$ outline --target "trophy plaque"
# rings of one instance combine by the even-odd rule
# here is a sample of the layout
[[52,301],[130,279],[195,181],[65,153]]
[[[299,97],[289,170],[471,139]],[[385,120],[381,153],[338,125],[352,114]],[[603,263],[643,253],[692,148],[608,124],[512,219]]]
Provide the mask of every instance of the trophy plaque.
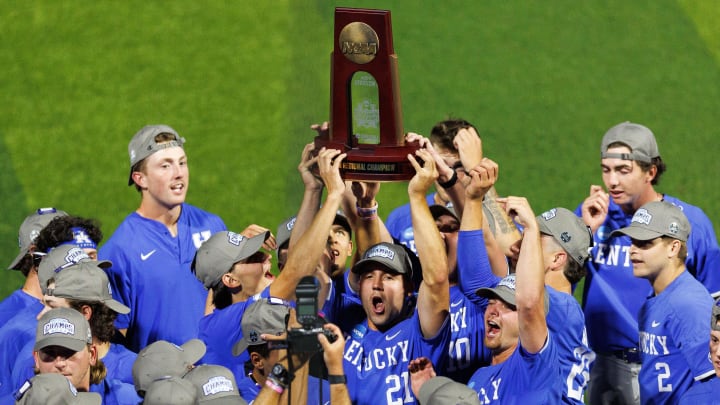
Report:
[[335,8],[334,47],[331,58],[331,79],[330,122],[329,131],[315,138],[316,151],[322,147],[338,149],[348,154],[340,169],[344,180],[388,181],[408,180],[414,176],[415,170],[407,159],[407,154],[413,154],[419,147],[418,142],[405,143],[402,121],[397,57],[394,53],[391,26],[390,11],[352,8]]

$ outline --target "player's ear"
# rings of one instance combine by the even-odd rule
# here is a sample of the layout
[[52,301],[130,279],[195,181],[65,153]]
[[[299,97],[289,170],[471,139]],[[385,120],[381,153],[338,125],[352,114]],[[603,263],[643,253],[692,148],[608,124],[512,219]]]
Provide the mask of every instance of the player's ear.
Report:
[[223,284],[227,287],[230,288],[235,288],[239,286],[239,281],[236,279],[228,272],[228,273],[223,274],[222,279]]
[[137,186],[138,185],[139,187],[144,189],[147,188],[145,175],[141,172],[139,171],[133,171],[131,177]]

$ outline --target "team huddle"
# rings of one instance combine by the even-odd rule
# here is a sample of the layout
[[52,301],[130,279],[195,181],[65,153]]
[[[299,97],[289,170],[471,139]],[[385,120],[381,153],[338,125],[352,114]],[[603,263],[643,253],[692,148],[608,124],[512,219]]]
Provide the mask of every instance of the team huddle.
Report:
[[[720,394],[720,305],[712,299],[720,294],[720,250],[712,224],[701,209],[655,189],[665,168],[654,134],[645,126],[625,121],[609,129],[601,140],[602,185],[591,185],[589,194],[574,210],[555,206],[537,212],[523,196],[498,196],[500,165],[487,156],[475,126],[458,118],[436,123],[428,138],[411,132],[405,138],[421,147],[407,157],[416,174],[407,182],[408,202],[394,209],[384,222],[378,215],[380,183],[343,181],[341,169],[345,152],[305,145],[297,168],[305,190],[296,214],[272,230],[257,224],[229,231],[220,217],[185,202],[190,179],[184,138],[168,125],[148,125],[135,134],[129,144],[129,184],[142,196],[138,209],[127,216],[106,242],[96,221],[45,207],[27,217],[19,229],[19,252],[8,268],[23,272],[25,284],[0,303],[0,403],[45,404],[49,402],[91,404],[325,404],[633,404],[716,403]],[[581,304],[572,296],[576,286],[583,289]],[[326,123],[311,127],[320,133],[329,129]]]

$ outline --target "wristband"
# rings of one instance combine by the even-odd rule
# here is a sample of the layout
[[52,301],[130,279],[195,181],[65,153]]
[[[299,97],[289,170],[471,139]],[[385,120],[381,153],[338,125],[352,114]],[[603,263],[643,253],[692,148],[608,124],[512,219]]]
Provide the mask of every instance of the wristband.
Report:
[[328,375],[328,380],[329,384],[346,384],[347,380],[345,375]]
[[357,212],[358,216],[364,219],[368,218],[372,219],[373,218],[377,215],[378,207],[378,203],[376,202],[374,206],[369,208],[363,208],[356,205]]
[[454,169],[453,173],[450,179],[445,182],[439,183],[439,184],[443,189],[447,189],[453,187],[456,183],[458,179],[457,173]]
[[279,394],[281,394],[284,392],[284,388],[280,385],[275,382],[270,378],[266,378],[265,385],[273,390]]

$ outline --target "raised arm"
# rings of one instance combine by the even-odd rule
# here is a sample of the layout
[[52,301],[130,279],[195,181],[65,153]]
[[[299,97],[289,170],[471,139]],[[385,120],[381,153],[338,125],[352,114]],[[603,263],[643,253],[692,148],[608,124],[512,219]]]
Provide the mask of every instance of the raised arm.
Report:
[[520,339],[521,346],[529,353],[537,353],[542,349],[548,336],[545,308],[545,292],[543,258],[540,231],[533,212],[527,200],[523,197],[509,197],[499,200],[504,206],[507,213],[524,228],[524,233],[516,270],[516,301]]
[[410,202],[412,221],[416,246],[422,269],[423,281],[418,292],[417,307],[421,327],[424,337],[429,338],[435,336],[447,318],[449,311],[449,280],[448,261],[443,241],[428,207],[425,197],[426,193],[438,176],[434,161],[428,150],[420,149],[415,153],[423,162],[422,167],[412,154],[407,156],[416,171],[415,175],[408,184],[408,193]]
[[298,165],[298,171],[304,184],[304,192],[302,201],[295,220],[288,247],[291,248],[308,228],[319,209],[323,190],[323,180],[315,175],[312,171],[312,167],[317,164],[318,157],[312,155],[315,148],[314,143],[307,143],[304,148],[301,157],[301,161]]
[[324,203],[315,216],[307,230],[300,236],[295,245],[289,249],[287,262],[283,270],[275,281],[270,286],[270,295],[290,300],[294,298],[294,291],[298,281],[305,276],[313,274],[325,250],[328,236],[343,194],[345,186],[340,174],[339,168],[346,155],[338,150],[322,148],[318,154],[317,159],[320,175],[327,189],[327,195]]

